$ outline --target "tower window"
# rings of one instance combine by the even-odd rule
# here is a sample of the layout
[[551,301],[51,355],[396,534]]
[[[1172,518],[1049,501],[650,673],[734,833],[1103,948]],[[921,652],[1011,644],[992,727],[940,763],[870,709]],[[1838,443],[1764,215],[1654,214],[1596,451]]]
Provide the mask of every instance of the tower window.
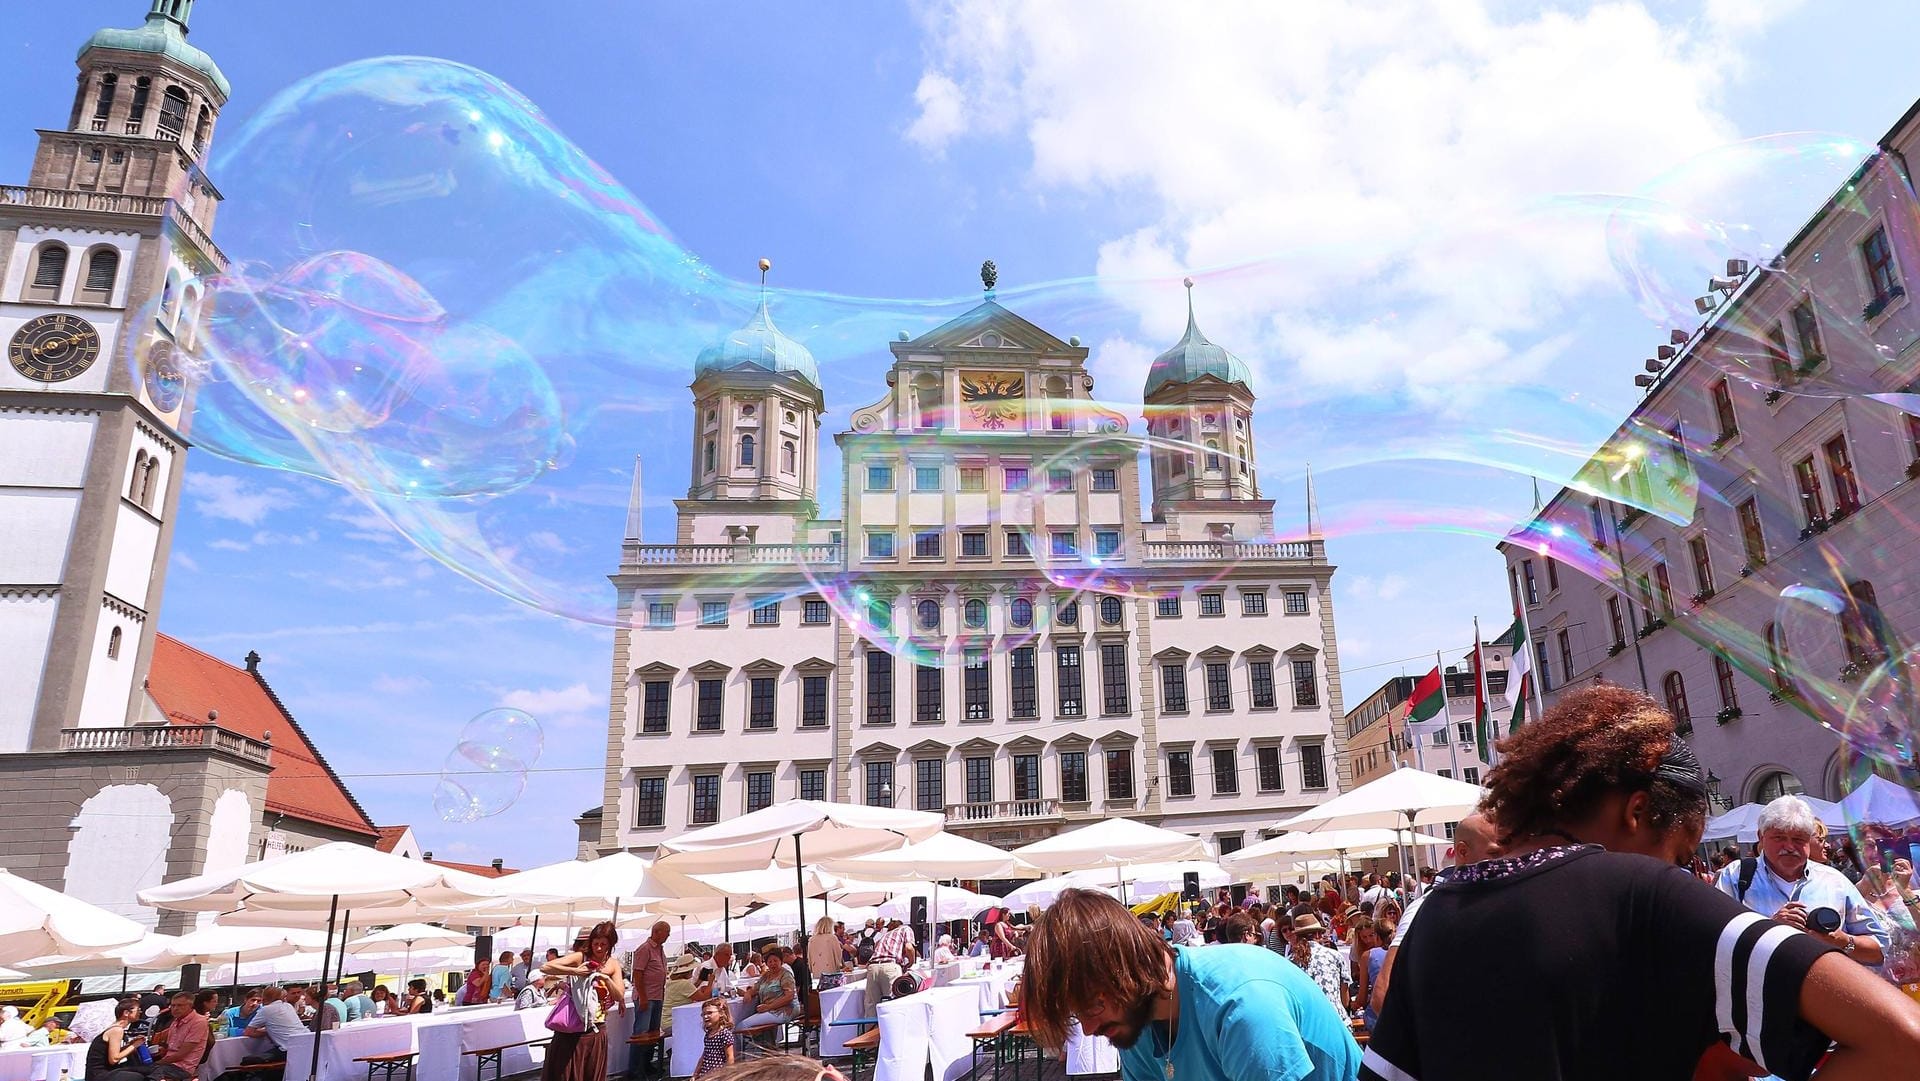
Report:
[[742,435],[739,444],[739,464],[743,467],[752,467],[755,463],[755,443],[752,434]]
[[107,647],[107,656],[109,660],[117,659],[120,653],[123,636],[123,629],[117,626],[110,631]]
[[710,439],[705,442],[704,453],[704,471],[711,474],[715,470],[716,450],[716,443]]
[[138,502],[140,497],[140,491],[144,477],[146,465],[149,457],[146,451],[142,450],[137,451],[129,483],[127,496],[131,500]]
[[117,74],[108,73],[102,76],[93,116],[92,130],[97,132],[104,131],[117,91]]
[[185,128],[188,101],[186,93],[177,86],[169,86],[163,94],[158,127],[159,134],[164,137],[177,139],[181,137]]
[[143,121],[149,98],[151,86],[150,78],[144,76],[137,78],[125,129],[127,134],[137,134]]
[[1221,468],[1221,457],[1219,453],[1219,445],[1217,440],[1209,440],[1207,444],[1206,467],[1207,472],[1218,472]]
[[48,243],[40,248],[36,259],[33,277],[26,296],[27,300],[57,301],[60,288],[65,278],[69,252],[65,246],[57,243]]
[[785,474],[791,475],[796,473],[796,444],[791,441],[784,441],[782,448],[782,469]]
[[140,495],[138,501],[142,507],[151,510],[155,493],[155,476],[159,462],[158,456],[151,456],[146,461],[143,472]]
[[89,254],[81,300],[91,303],[105,304],[110,302],[117,275],[119,255],[116,249],[102,247],[94,250]]
[[193,143],[196,155],[204,151],[210,131],[211,119],[211,112],[209,107],[203,104],[200,109],[197,118]]

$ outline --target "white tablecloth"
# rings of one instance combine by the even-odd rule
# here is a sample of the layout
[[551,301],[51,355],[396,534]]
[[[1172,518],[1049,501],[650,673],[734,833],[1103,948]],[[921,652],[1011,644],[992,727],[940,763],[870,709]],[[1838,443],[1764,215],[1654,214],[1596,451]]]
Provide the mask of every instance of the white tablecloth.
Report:
[[834,1025],[835,1021],[847,1021],[870,1016],[866,1011],[864,981],[857,983],[850,982],[821,993],[821,1008],[820,1057],[828,1059],[848,1056],[846,1041],[858,1035],[865,1027],[848,1024]]
[[0,1081],[58,1081],[62,1067],[69,1069],[71,1079],[83,1077],[87,1047],[85,1043],[46,1048],[23,1048],[0,1052]]
[[[462,1052],[550,1037],[544,1024],[547,1010],[539,1008],[516,1012],[506,1004],[458,1009],[442,1013],[357,1021],[323,1033],[320,1045],[319,1081],[363,1081],[367,1066],[354,1058],[405,1051],[417,1052],[416,1081],[477,1081],[477,1059]],[[201,1074],[210,1081],[248,1055],[267,1054],[271,1046],[263,1039],[236,1037],[215,1042]],[[607,1025],[609,1074],[625,1073],[634,1014],[628,1011],[610,1014]],[[544,1048],[516,1047],[503,1052],[503,1072],[509,1075],[538,1068],[544,1062]],[[312,1052],[312,1035],[293,1038],[288,1049],[288,1078],[305,1079]]]
[[933,988],[880,1004],[877,1011],[881,1040],[873,1081],[920,1081],[931,1066],[933,1081],[955,1081],[971,1067],[972,1042],[966,1035],[980,1023],[980,990],[972,986],[951,986]]

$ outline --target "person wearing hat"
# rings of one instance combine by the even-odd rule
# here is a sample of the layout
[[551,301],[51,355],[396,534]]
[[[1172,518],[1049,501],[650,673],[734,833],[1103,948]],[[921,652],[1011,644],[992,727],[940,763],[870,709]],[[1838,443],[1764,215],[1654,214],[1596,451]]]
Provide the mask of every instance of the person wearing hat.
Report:
[[536,968],[529,976],[526,983],[516,995],[514,1006],[516,1010],[532,1009],[548,1004],[548,982],[545,974]]
[[1294,916],[1292,920],[1293,941],[1288,957],[1311,978],[1342,1017],[1346,1017],[1346,986],[1349,981],[1347,969],[1338,952],[1324,944],[1325,925],[1310,911]]
[[663,1032],[670,1033],[672,1028],[672,1015],[675,1008],[693,1001],[695,987],[694,974],[699,964],[699,958],[691,952],[683,952],[669,964],[664,994],[664,1005],[665,1025]]

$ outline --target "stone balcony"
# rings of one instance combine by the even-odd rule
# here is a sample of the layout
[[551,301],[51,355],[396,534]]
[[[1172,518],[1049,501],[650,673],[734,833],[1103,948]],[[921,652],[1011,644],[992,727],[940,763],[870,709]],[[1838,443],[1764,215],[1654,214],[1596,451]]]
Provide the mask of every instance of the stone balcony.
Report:
[[1227,563],[1289,561],[1306,562],[1324,560],[1324,541],[1244,542],[1212,540],[1189,541],[1149,541],[1146,545],[1145,559],[1147,563],[1192,562],[1223,562]]
[[72,752],[217,751],[262,764],[269,763],[271,748],[269,743],[240,735],[215,725],[138,725],[127,727],[104,727],[70,728],[61,730],[60,751]]
[[772,544],[709,544],[663,545],[629,543],[623,551],[623,563],[630,566],[734,566],[744,564],[767,565],[837,565],[842,557],[842,545],[830,543]]
[[956,804],[945,806],[946,821],[951,826],[982,826],[1015,821],[1061,821],[1063,817],[1060,801],[1053,799],[1029,799]]

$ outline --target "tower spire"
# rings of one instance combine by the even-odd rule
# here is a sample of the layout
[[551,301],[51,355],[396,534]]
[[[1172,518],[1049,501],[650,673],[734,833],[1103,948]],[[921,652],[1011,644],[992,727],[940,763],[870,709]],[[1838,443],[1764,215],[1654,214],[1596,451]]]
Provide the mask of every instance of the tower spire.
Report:
[[1317,499],[1310,462],[1306,466],[1307,534],[1309,538],[1317,538],[1321,537]]
[[1530,478],[1532,482],[1533,510],[1536,514],[1543,509],[1543,502],[1537,475]]
[[639,542],[642,538],[643,458],[636,454],[633,472],[625,535],[625,540]]
[[150,8],[146,18],[148,23],[159,22],[170,23],[178,27],[183,36],[188,32],[193,0],[151,0]]

